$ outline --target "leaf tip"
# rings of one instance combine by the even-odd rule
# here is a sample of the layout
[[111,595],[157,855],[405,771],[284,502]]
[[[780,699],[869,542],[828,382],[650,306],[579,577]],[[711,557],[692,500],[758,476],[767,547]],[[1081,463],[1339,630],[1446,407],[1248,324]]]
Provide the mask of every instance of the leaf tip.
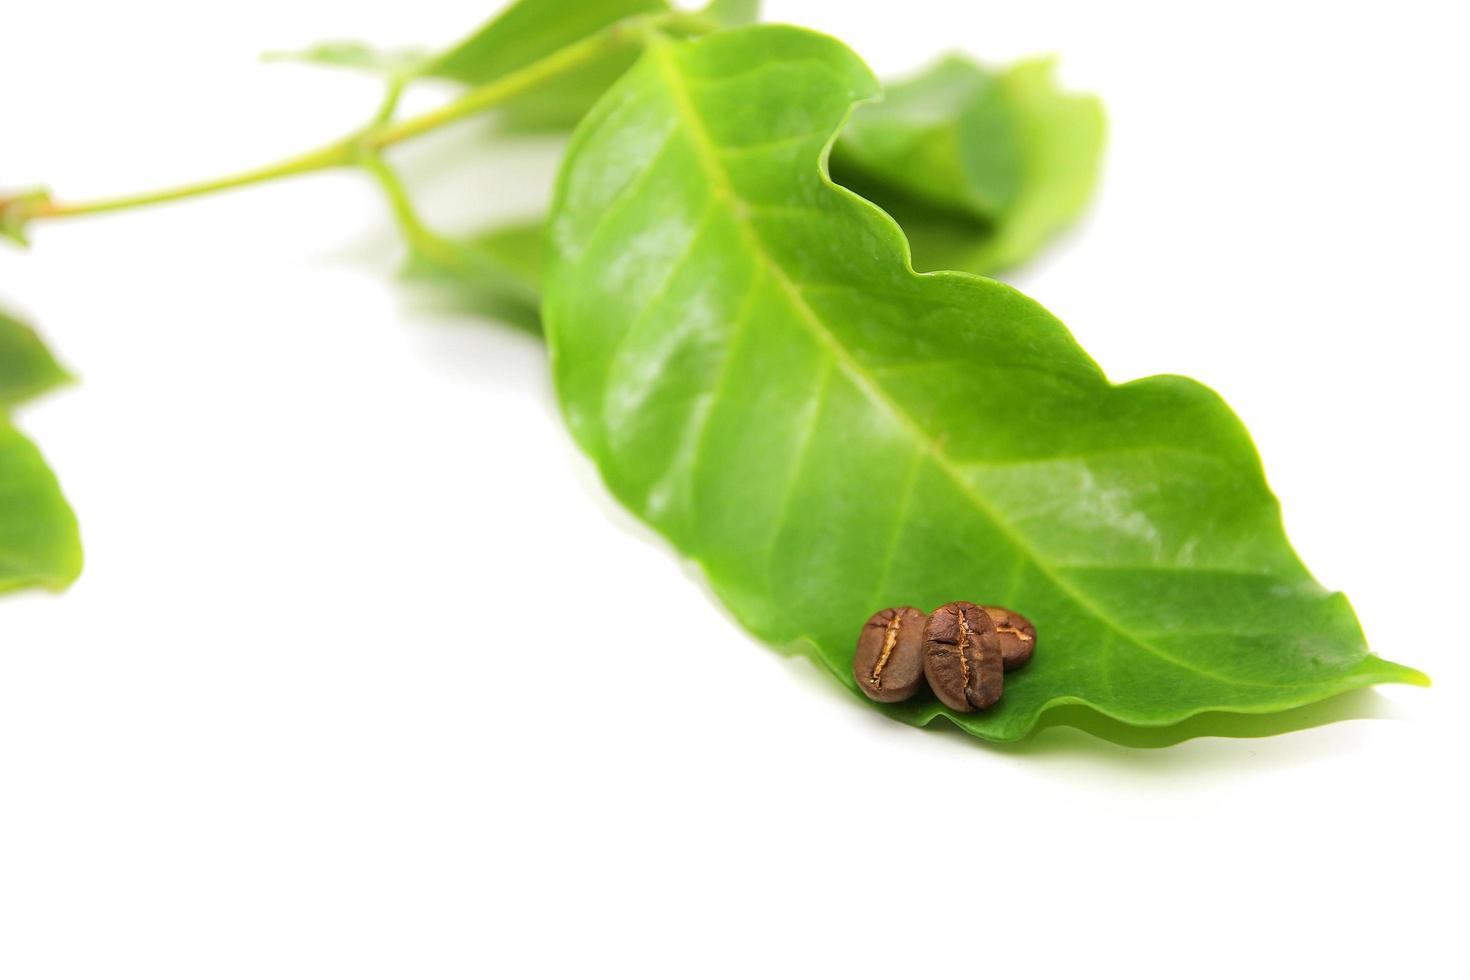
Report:
[[1374,656],[1368,658],[1365,667],[1370,676],[1369,683],[1399,683],[1417,687],[1428,688],[1434,686],[1430,676],[1424,672],[1408,666]]

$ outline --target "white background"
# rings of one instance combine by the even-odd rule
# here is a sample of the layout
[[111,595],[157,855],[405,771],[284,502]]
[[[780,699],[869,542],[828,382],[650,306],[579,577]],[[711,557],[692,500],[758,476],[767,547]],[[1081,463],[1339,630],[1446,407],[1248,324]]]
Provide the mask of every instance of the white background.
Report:
[[[1070,237],[1015,280],[1060,315],[1116,380],[1164,371],[1195,375],[1223,392],[1255,433],[1296,545],[1322,580],[1351,594],[1375,649],[1433,674],[1435,689],[1388,688],[1309,717],[1342,721],[1289,734],[1132,749],[1059,727],[1007,750],[896,725],[852,700],[809,665],[760,647],[722,613],[696,575],[612,502],[556,417],[540,342],[497,325],[427,309],[391,280],[397,249],[377,192],[357,174],[333,174],[182,206],[40,228],[32,253],[0,253],[0,297],[37,321],[84,383],[23,413],[83,517],[89,568],[68,595],[11,597],[0,604],[0,977],[41,978],[692,976],[1467,976],[1466,516],[1466,65],[1458,4],[772,2],[770,15],[838,33],[886,74],[955,46],[995,61],[1054,49],[1069,82],[1105,96],[1112,140],[1098,206]],[[446,42],[484,16],[483,3],[54,1],[6,5],[0,76],[0,181],[82,198],[217,173],[311,146],[363,119],[377,95],[364,78],[256,62],[256,53],[334,36],[397,44]],[[542,148],[435,184],[434,211],[445,218],[529,209],[552,151]],[[453,146],[410,153],[425,172]]]

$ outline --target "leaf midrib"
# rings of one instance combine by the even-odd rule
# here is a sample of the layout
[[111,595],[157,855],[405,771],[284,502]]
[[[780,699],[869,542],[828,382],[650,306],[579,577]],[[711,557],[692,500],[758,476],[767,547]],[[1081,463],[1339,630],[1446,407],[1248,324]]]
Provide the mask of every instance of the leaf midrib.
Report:
[[787,296],[798,315],[855,386],[911,434],[920,447],[1005,539],[1075,604],[1106,629],[1158,659],[1189,672],[1234,685],[1270,688],[1298,688],[1317,684],[1278,684],[1230,677],[1180,659],[1127,629],[1080,591],[1039,554],[1032,543],[1011,529],[991,502],[963,477],[956,462],[950,460],[917,420],[870,379],[804,297],[782,267],[774,261],[758,231],[740,215],[745,205],[719,163],[719,151],[683,84],[683,78],[672,56],[673,42],[662,40],[649,44],[649,53],[668,89],[675,108],[694,145],[695,156],[714,193],[732,206],[733,222],[750,245],[753,255]]

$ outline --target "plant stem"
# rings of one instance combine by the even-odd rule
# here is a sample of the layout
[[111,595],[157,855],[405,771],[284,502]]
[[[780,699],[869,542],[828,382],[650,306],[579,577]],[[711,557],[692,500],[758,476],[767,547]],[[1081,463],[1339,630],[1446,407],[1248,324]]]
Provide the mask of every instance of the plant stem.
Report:
[[323,170],[351,163],[356,153],[356,139],[349,138],[266,166],[236,174],[149,192],[72,203],[39,200],[26,217],[33,219],[55,219],[124,210],[196,197],[291,176]]
[[12,220],[22,227],[28,220],[57,219],[123,210],[197,197],[283,178],[363,163],[364,156],[484,111],[607,54],[642,43],[652,31],[671,23],[677,25],[689,20],[688,14],[634,16],[579,40],[535,62],[472,89],[447,104],[398,122],[386,117],[396,102],[396,91],[390,92],[384,108],[368,126],[342,139],[262,167],[222,177],[149,192],[78,202],[60,202],[44,197],[0,199],[0,206],[15,210]]
[[512,97],[566,73],[597,58],[644,40],[653,22],[652,18],[638,17],[616,23],[522,68],[471,90],[448,104],[402,121],[386,121],[381,127],[372,127],[363,134],[362,144],[366,149],[379,150],[499,105]]

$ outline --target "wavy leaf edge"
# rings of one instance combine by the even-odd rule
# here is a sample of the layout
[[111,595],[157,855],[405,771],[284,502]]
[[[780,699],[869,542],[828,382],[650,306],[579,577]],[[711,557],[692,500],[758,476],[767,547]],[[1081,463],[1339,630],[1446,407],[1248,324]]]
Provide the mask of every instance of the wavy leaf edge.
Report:
[[[1044,716],[1054,709],[1076,706],[1132,727],[1148,729],[1166,728],[1206,714],[1269,715],[1310,704],[1374,684],[1391,682],[1429,687],[1431,679],[1421,671],[1380,658],[1370,652],[1332,688],[1316,687],[1308,700],[1287,696],[1250,705],[1195,703],[1147,717],[1077,695],[1056,695],[1029,709],[1023,723],[1010,725],[1005,731],[983,731],[974,726],[984,715],[956,716],[937,702],[878,706],[864,698],[846,669],[841,669],[823,655],[820,640],[811,634],[774,637],[741,612],[735,589],[724,583],[708,557],[681,550],[672,537],[616,489],[593,440],[571,412],[566,398],[558,398],[564,417],[578,444],[592,459],[606,488],[642,523],[659,534],[684,560],[692,563],[738,622],[764,643],[784,652],[801,654],[821,666],[858,700],[895,719],[925,728],[942,718],[968,734],[996,743],[1018,742],[1046,725]],[[988,288],[1001,289],[1034,306],[1038,312],[1056,323],[1064,335],[1111,389],[1186,383],[1216,403],[1229,419],[1236,437],[1249,449],[1252,465],[1264,474],[1259,452],[1242,421],[1214,389],[1194,379],[1174,374],[1149,375],[1124,382],[1111,381],[1064,325],[1032,299],[1004,282],[966,271],[915,271],[909,240],[898,222],[878,205],[832,179],[828,166],[830,154],[852,114],[861,106],[881,98],[880,82],[863,64],[875,93],[851,101],[841,122],[833,128],[813,162],[824,188],[861,208],[875,229],[880,227],[895,255],[902,258],[903,271],[913,279],[986,283]],[[736,34],[792,32],[838,46],[861,65],[861,59],[841,41],[815,30],[778,24],[759,24],[729,29],[698,39],[663,38],[650,45],[639,61],[665,57],[671,47],[723,43]],[[566,193],[566,185],[594,111],[574,133],[556,181],[552,214],[558,213]],[[564,355],[559,330],[548,326],[546,332],[553,373]],[[602,100],[608,101],[637,74],[631,70]],[[548,321],[549,301],[543,298],[543,321]],[[1345,598],[1341,592],[1324,592],[1329,598]],[[1311,583],[1317,579],[1301,564]]]

